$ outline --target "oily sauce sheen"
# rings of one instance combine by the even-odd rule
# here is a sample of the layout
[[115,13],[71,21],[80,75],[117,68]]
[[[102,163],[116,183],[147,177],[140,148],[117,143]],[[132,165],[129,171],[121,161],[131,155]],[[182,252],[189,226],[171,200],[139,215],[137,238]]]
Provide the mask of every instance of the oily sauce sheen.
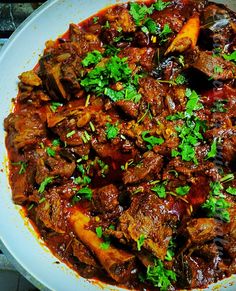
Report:
[[84,277],[131,289],[144,290],[170,290],[203,288],[235,273],[236,269],[236,200],[236,91],[235,87],[236,65],[236,15],[225,6],[204,0],[178,0],[169,2],[159,1],[141,3],[119,4],[105,9],[77,25],[71,23],[68,31],[55,41],[48,41],[43,54],[35,68],[20,75],[19,89],[13,112],[5,119],[6,143],[9,158],[10,178],[13,201],[22,206],[38,232],[55,256]]

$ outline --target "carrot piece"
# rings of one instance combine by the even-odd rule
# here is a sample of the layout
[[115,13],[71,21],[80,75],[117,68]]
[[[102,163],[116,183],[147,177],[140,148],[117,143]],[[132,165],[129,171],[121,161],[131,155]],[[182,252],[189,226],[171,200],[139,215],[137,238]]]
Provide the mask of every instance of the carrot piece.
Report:
[[90,218],[79,210],[74,211],[70,217],[70,221],[76,234],[81,241],[94,253],[104,268],[113,279],[118,282],[124,282],[128,280],[134,267],[134,262],[135,258],[134,255],[124,250],[116,248],[111,244],[108,249],[104,250],[101,247],[101,243],[104,241],[96,235],[96,233],[88,229],[88,225],[90,220]]
[[198,38],[198,37],[200,30],[200,21],[199,16],[198,14],[194,14],[183,26],[179,33],[177,35],[168,48],[165,53],[165,55],[175,52],[180,52],[180,53],[190,48],[193,50],[196,45]]

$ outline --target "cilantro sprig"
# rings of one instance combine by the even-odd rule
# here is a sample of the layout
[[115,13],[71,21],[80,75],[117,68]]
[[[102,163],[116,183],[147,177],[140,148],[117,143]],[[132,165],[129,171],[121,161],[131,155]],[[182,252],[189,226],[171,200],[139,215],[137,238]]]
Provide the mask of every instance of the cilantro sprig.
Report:
[[164,139],[163,138],[159,138],[151,135],[149,135],[150,131],[143,131],[141,135],[143,140],[148,144],[147,147],[150,151],[155,145],[162,145],[160,144],[164,143]]
[[101,51],[100,53],[98,50],[94,50],[94,51],[87,53],[86,57],[81,61],[83,62],[81,62],[84,67],[86,67],[92,64],[97,64],[101,61],[102,57]]
[[117,138],[117,136],[119,132],[119,127],[118,129],[117,124],[115,124],[107,123],[106,126],[106,131],[107,139],[114,139],[116,136]]
[[[86,91],[91,91],[98,94],[103,94],[109,97],[112,101],[116,101],[124,99],[129,100],[133,100],[134,102],[138,102],[142,96],[136,91],[137,84],[136,80],[132,78],[132,71],[129,67],[127,63],[127,58],[120,58],[116,55],[114,55],[102,66],[97,66],[89,72],[81,82],[81,86],[83,86]],[[110,88],[110,84],[114,84],[118,82],[122,82],[123,89],[119,91],[114,90]]]
[[159,289],[162,291],[166,291],[171,286],[171,282],[177,281],[176,280],[176,274],[174,271],[166,269],[164,266],[163,262],[159,259],[154,259],[154,265],[152,266],[149,265],[147,269],[147,271],[145,279],[149,281],[155,287],[161,288]]

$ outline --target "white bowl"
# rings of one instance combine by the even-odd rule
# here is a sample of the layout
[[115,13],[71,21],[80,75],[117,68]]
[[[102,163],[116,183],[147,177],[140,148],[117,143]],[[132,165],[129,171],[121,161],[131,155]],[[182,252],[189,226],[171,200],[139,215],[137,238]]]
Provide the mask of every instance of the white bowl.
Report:
[[[56,38],[67,30],[69,23],[77,23],[96,13],[101,9],[111,4],[119,2],[115,0],[88,0],[52,0],[45,3],[18,28],[9,41],[2,49],[0,53],[0,96],[1,100],[0,121],[1,126],[0,135],[1,144],[0,145],[0,187],[1,191],[0,198],[0,241],[2,241],[0,247],[13,263],[19,271],[37,287],[41,290],[71,291],[76,290],[80,291],[117,290],[122,289],[100,283],[95,283],[80,277],[72,270],[62,263],[56,264],[57,260],[43,243],[37,236],[29,222],[21,213],[21,208],[13,204],[11,197],[11,191],[8,180],[7,173],[7,155],[5,147],[5,134],[3,128],[3,120],[9,113],[12,107],[11,101],[17,94],[17,84],[18,80],[17,76],[22,72],[33,68],[37,62],[47,40]],[[231,277],[209,287],[207,290],[212,290],[213,286],[218,286],[220,289],[225,287],[228,290],[236,290],[236,277]],[[235,5],[235,0],[230,1],[226,1],[228,4]]]

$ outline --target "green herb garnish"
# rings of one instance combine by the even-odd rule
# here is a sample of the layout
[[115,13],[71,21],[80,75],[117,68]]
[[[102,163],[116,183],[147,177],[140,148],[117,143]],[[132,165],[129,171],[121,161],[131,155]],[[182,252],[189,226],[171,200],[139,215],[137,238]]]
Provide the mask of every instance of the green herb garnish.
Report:
[[49,147],[48,148],[47,146],[46,151],[48,155],[48,156],[53,157],[55,157],[56,153],[57,152],[53,149]]
[[176,194],[180,196],[184,196],[184,195],[188,194],[188,193],[190,190],[190,186],[186,185],[187,186],[181,186],[176,188]]
[[158,1],[153,4],[154,8],[158,11],[162,11],[163,10],[171,4],[171,2],[164,2],[161,0],[156,0]]
[[145,239],[145,235],[143,234],[141,234],[137,241],[137,250],[140,251],[141,251],[141,247],[143,246]]
[[102,227],[100,226],[98,227],[96,227],[96,233],[98,238],[102,238],[103,232]]
[[226,192],[232,195],[236,195],[236,188],[234,187],[229,186],[226,190]]
[[171,281],[176,281],[176,274],[174,271],[166,269],[165,268],[162,261],[159,259],[154,259],[154,266],[148,266],[146,276],[146,280],[147,280],[155,287],[161,288],[159,289],[162,291],[167,291],[171,284]]
[[147,135],[149,135],[150,131],[143,131],[141,135],[142,135],[142,139],[147,143],[148,143],[147,147],[149,150],[153,148],[156,145],[162,145],[160,144],[164,143],[164,139],[162,138],[158,138],[154,136],[151,136],[151,134],[148,138]]
[[87,53],[86,57],[81,61],[83,62],[81,62],[84,67],[86,67],[92,64],[97,64],[101,61],[102,57],[101,51],[100,53],[98,50],[94,50],[94,51]]
[[58,102],[51,102],[50,109],[54,112],[56,112],[58,108],[58,107],[63,106],[63,104]]
[[11,164],[15,166],[20,166],[19,172],[17,173],[21,174],[24,174],[26,171],[26,169],[28,165],[27,163],[23,161],[18,161],[20,162],[12,162]]
[[117,138],[117,136],[119,132],[119,127],[118,129],[117,124],[113,125],[115,124],[107,123],[106,126],[106,131],[107,139],[114,139],[116,136]]
[[54,178],[55,177],[46,177],[41,183],[39,188],[38,191],[39,193],[43,193],[44,192],[47,185],[53,182]]

